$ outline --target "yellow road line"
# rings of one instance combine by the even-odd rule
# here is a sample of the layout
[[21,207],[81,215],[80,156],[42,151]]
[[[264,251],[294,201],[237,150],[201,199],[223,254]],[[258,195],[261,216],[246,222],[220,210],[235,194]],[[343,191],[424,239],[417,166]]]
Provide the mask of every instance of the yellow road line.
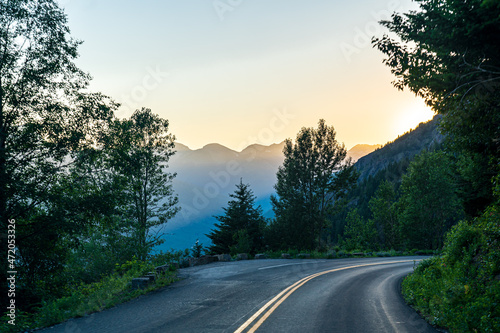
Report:
[[294,292],[299,288],[309,281],[319,276],[330,273],[338,271],[361,267],[409,262],[420,261],[418,260],[403,260],[401,261],[395,261],[378,263],[364,264],[338,268],[325,271],[313,274],[302,279],[290,286],[285,289],[268,302],[235,331],[234,333],[242,333],[246,329],[268,308],[273,305],[248,331],[248,333],[254,333],[262,324],[276,309],[280,305]]

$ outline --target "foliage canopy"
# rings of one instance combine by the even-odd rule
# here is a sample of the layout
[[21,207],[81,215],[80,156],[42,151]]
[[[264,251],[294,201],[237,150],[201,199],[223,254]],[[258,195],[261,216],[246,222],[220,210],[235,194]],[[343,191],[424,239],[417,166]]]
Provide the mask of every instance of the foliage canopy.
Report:
[[356,182],[357,175],[350,160],[346,160],[346,150],[343,144],[337,142],[334,128],[326,125],[325,121],[321,119],[318,124],[318,128],[302,128],[298,134],[294,144],[289,138],[285,142],[284,152],[285,158],[277,173],[277,181],[275,188],[277,195],[270,197],[277,220],[271,225],[277,230],[276,234],[282,239],[277,241],[286,247],[295,247],[301,249],[313,249],[320,244],[321,236],[327,224],[327,217],[332,211],[335,200],[341,199]]

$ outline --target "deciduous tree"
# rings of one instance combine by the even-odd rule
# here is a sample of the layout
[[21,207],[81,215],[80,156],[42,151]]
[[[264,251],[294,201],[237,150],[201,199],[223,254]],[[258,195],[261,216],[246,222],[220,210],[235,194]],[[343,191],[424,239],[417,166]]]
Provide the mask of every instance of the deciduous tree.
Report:
[[[56,275],[57,270],[62,269],[67,248],[66,239],[79,231],[82,226],[75,223],[58,208],[63,195],[57,186],[72,160],[71,155],[82,149],[93,145],[100,130],[113,116],[113,111],[117,106],[113,101],[98,93],[91,93],[84,91],[88,84],[90,77],[75,66],[79,42],[71,38],[65,15],[55,0],[0,0],[0,225],[2,234],[6,234],[7,223],[9,219],[16,221],[16,238],[19,278],[19,286],[32,286],[32,290],[43,282],[43,278]],[[18,305],[22,306],[23,299],[30,297],[27,290],[19,293]]]
[[124,216],[131,224],[130,229],[134,239],[138,257],[144,260],[150,249],[162,241],[161,227],[179,211],[178,198],[173,192],[172,181],[176,174],[168,172],[168,161],[174,153],[174,143],[175,137],[168,132],[169,122],[152,113],[150,109],[143,108],[134,112],[130,119],[116,120],[112,126],[111,131],[106,144],[112,160],[111,164],[114,171],[123,179],[126,202],[124,209]]
[[365,221],[359,214],[356,207],[348,212],[346,219],[346,223],[342,240],[343,240],[343,244],[347,250],[372,250],[378,248],[379,244],[378,243],[377,231],[373,220]]
[[401,226],[402,235],[407,246],[411,248],[430,249],[436,249],[442,246],[445,232],[455,223],[463,217],[462,205],[457,193],[457,186],[449,158],[441,151],[436,152],[423,152],[412,161],[408,169],[408,173],[403,178],[401,189],[402,195],[398,202],[399,210],[398,216]]
[[337,142],[334,128],[326,125],[325,120],[320,120],[317,129],[311,128],[302,128],[293,144],[291,140],[286,140],[284,150],[285,159],[283,164],[277,172],[276,195],[271,197],[272,204],[277,220],[271,225],[281,230],[282,245],[294,248],[313,249],[320,244],[321,234],[327,225],[327,218],[335,201],[344,195],[355,183],[357,176],[350,160],[346,159],[346,150],[343,144]]
[[416,0],[420,6],[420,10],[403,14],[395,13],[390,20],[381,23],[398,36],[399,40],[393,39],[388,35],[373,39],[373,44],[388,57],[384,60],[396,77],[395,86],[400,89],[407,88],[425,100],[437,112],[444,115],[442,123],[452,147],[462,155],[462,177],[468,181],[466,189],[466,209],[469,214],[476,215],[493,201],[491,179],[497,173],[500,160],[500,88],[500,3],[495,0],[447,1]]
[[379,228],[379,240],[382,247],[388,249],[397,249],[400,244],[400,233],[395,202],[396,202],[396,194],[393,185],[385,179],[377,189],[374,195],[369,201],[369,205],[372,216],[371,220]]

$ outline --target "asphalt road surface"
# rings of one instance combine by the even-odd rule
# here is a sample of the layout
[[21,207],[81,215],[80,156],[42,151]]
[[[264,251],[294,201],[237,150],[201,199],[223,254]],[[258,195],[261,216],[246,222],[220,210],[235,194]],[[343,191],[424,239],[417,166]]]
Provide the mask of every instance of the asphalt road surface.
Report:
[[424,332],[437,332],[405,304],[399,292],[399,287],[401,279],[413,270],[414,261],[423,257],[397,257],[393,258],[369,258],[330,260],[257,260],[209,264],[180,270],[183,280],[165,288],[105,311],[69,321],[41,331],[45,333],[114,332],[272,332]]

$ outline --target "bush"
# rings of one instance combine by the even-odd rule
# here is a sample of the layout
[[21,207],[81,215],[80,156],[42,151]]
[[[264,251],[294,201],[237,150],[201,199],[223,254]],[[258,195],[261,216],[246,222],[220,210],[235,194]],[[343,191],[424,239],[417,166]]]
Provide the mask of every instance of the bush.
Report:
[[449,328],[453,332],[500,332],[500,217],[498,206],[495,205],[486,210],[483,216],[471,222],[462,221],[452,228],[447,235],[442,257],[436,257],[422,261],[415,271],[404,280],[402,286],[403,294],[406,300],[419,311],[433,324]]
[[150,257],[147,261],[143,261],[136,259],[115,266],[115,272],[102,278],[101,280],[88,284],[81,284],[77,287],[69,294],[63,297],[56,299],[47,299],[42,302],[36,313],[32,314],[16,313],[16,326],[8,325],[5,319],[0,325],[0,332],[17,332],[20,330],[45,327],[59,323],[74,317],[79,317],[108,308],[160,287],[165,286],[175,281],[176,275],[171,272],[166,272],[162,274],[158,274],[155,283],[145,290],[131,290],[131,283],[132,279],[140,276],[155,270],[155,267],[171,262],[178,254],[160,252],[159,254]]
[[327,258],[329,259],[333,259],[337,258],[337,252],[334,250],[329,250],[327,253]]

